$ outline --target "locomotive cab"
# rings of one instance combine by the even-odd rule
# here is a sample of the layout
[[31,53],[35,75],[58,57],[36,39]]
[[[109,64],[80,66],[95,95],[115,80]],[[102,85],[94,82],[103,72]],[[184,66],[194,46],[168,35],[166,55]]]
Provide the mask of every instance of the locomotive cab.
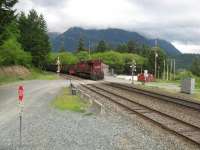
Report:
[[104,77],[103,68],[102,61],[100,60],[95,60],[91,61],[91,76],[90,74],[91,78],[91,79],[96,80],[103,79]]

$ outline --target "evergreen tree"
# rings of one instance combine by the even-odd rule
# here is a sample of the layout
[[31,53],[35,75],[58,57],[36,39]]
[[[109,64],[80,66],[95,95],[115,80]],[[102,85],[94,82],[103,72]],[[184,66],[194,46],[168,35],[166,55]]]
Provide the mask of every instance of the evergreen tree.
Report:
[[16,21],[12,21],[6,29],[7,34],[7,38],[0,47],[0,57],[1,55],[0,61],[0,65],[16,65],[18,64],[26,66],[30,66],[31,62],[31,55],[28,53],[24,52],[22,48],[20,43],[18,41],[19,36],[20,38],[20,34]]
[[77,52],[86,51],[86,49],[84,47],[84,40],[81,38],[80,38],[78,43],[78,47]]
[[191,68],[191,72],[195,75],[200,76],[200,57],[195,57],[193,60]]
[[61,47],[61,49],[59,51],[60,53],[65,52],[67,51],[63,48],[65,47]]
[[145,57],[148,57],[150,53],[151,49],[149,46],[143,44],[139,50],[139,54]]
[[102,52],[106,51],[107,47],[107,46],[104,40],[102,40],[98,43],[97,47],[97,51]]
[[21,35],[20,41],[24,50],[30,52],[32,56],[32,61],[35,66],[39,67],[43,67],[47,61],[48,55],[49,51],[50,53],[51,46],[50,48],[49,38],[47,34],[47,28],[46,23],[42,15],[39,16],[35,10],[31,10],[27,16],[23,13],[22,12],[19,18],[19,27]]
[[137,51],[135,42],[131,40],[129,40],[127,44],[128,52],[136,53],[136,51]]
[[151,49],[148,56],[148,67],[147,67],[149,70],[149,72],[154,73],[155,67],[155,53],[157,53],[157,67],[159,70],[160,75],[163,71],[163,67],[164,69],[163,64],[164,60],[166,60],[166,56],[167,57],[163,49],[162,49],[158,47],[155,47],[151,48]]
[[122,52],[127,52],[128,50],[127,44],[119,44],[116,49],[117,51]]
[[9,37],[6,34],[5,30],[6,30],[8,25],[15,19],[15,14],[14,16],[15,10],[12,9],[13,7],[17,2],[17,0],[0,0],[0,45],[2,44],[4,40],[7,40],[5,39]]

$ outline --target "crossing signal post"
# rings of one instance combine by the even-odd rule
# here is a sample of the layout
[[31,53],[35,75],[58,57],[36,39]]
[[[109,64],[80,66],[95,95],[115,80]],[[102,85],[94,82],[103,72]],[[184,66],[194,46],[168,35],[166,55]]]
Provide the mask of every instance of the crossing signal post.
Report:
[[60,59],[58,55],[57,59],[57,63],[56,61],[57,67],[57,72],[59,75],[61,68],[60,66],[61,62],[60,64]]
[[22,118],[23,110],[24,96],[24,87],[23,86],[19,86],[18,91],[18,96],[20,111],[19,112],[20,126],[20,147],[22,144]]
[[132,84],[134,84],[134,73],[136,70],[136,63],[137,62],[133,61],[131,66],[130,66],[132,74]]

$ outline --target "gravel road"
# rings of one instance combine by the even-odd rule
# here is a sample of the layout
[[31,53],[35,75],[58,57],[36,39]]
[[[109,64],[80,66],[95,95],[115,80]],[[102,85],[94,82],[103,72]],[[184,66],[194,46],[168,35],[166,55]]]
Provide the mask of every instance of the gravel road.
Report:
[[163,140],[158,137],[152,136],[151,132],[138,125],[138,123],[128,117],[122,116],[114,112],[94,115],[88,115],[81,113],[76,113],[68,111],[60,111],[55,109],[50,106],[51,101],[58,93],[61,88],[66,86],[69,82],[62,80],[56,81],[27,81],[22,83],[25,87],[25,107],[23,115],[23,125],[22,134],[23,140],[22,147],[19,147],[19,120],[17,98],[17,88],[20,83],[11,84],[0,87],[0,150],[11,150],[15,149],[30,150],[28,149],[37,150],[103,150],[125,150],[142,149],[147,150],[180,149],[179,145],[169,144],[172,141]]

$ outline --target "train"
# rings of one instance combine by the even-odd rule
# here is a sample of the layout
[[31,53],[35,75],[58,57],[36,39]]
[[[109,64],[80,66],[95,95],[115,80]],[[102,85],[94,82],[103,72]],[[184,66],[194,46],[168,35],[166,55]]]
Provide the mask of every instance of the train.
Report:
[[[71,75],[77,76],[88,79],[95,80],[100,80],[104,79],[103,64],[104,63],[100,60],[89,60],[87,61],[80,61],[79,63],[72,65],[64,64],[60,65],[60,72],[63,73]],[[57,70],[57,65],[53,64],[51,64],[46,66],[46,70],[49,71],[56,72]]]

